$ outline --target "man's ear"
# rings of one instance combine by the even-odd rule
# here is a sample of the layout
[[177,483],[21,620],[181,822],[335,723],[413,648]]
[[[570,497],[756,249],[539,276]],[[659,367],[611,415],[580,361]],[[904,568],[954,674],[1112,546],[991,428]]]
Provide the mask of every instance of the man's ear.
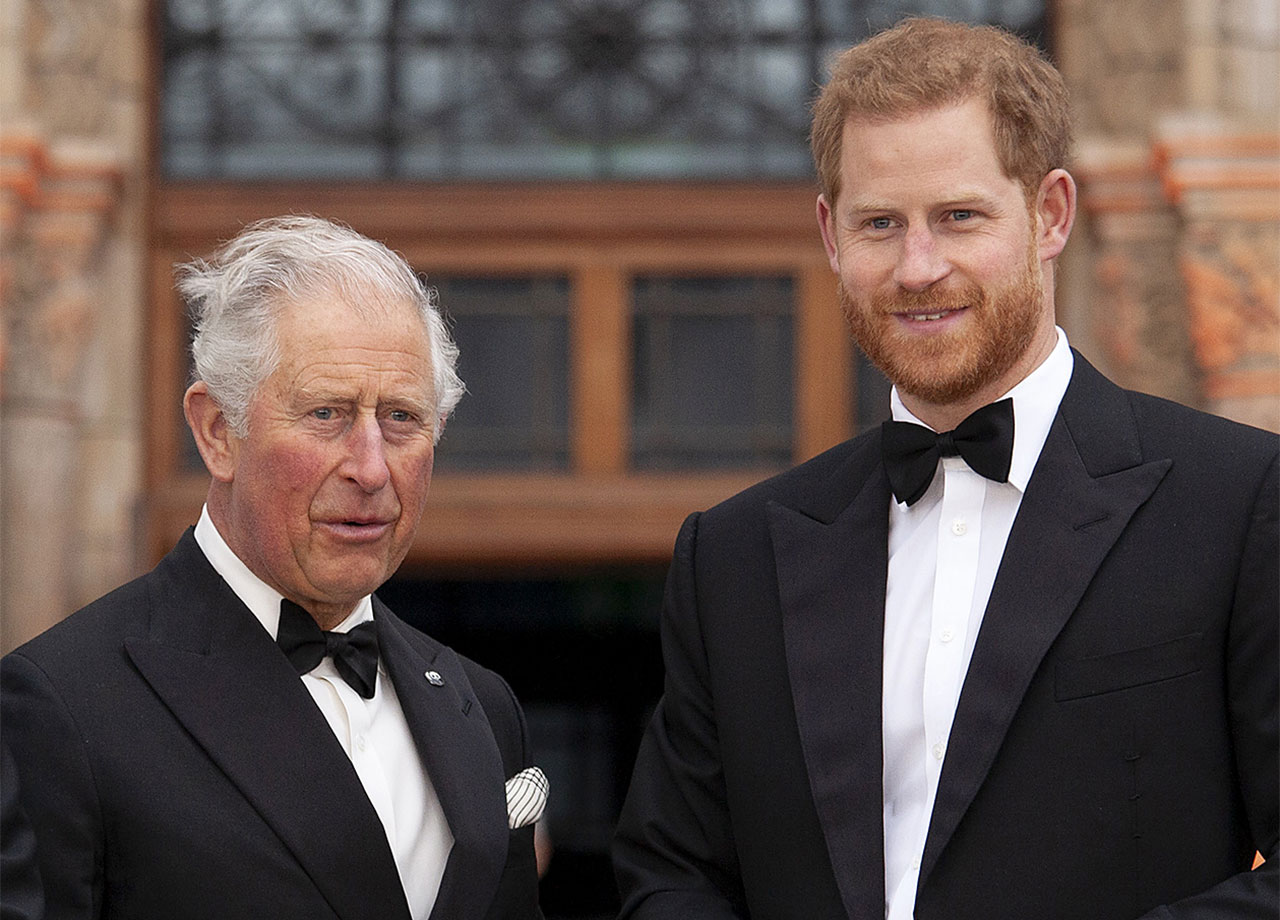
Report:
[[221,409],[210,395],[206,383],[198,380],[187,389],[183,401],[184,413],[203,461],[214,479],[223,482],[231,482],[237,465],[239,440],[231,429]]
[[1040,261],[1047,261],[1056,257],[1064,248],[1072,228],[1076,212],[1077,192],[1074,180],[1066,170],[1058,168],[1049,172],[1042,181],[1037,194],[1036,210],[1037,222],[1037,241]]
[[817,218],[824,246],[831,269],[838,276],[840,272],[839,261],[839,254],[837,246],[835,230],[835,219],[833,211],[823,195],[818,195],[816,209]]

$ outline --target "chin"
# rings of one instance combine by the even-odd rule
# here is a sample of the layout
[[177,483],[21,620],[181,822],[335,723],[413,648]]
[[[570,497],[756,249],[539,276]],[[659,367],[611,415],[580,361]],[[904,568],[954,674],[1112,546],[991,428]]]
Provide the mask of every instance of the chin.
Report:
[[380,564],[376,566],[364,564],[357,566],[347,566],[333,573],[331,578],[316,581],[318,585],[323,586],[326,594],[340,602],[349,602],[353,604],[361,598],[373,592],[386,581],[394,570],[388,571],[385,566]]
[[896,375],[886,374],[901,391],[927,403],[942,405],[964,401],[992,382],[993,377],[977,368],[970,366],[949,369],[943,374],[935,368],[924,369],[917,367]]

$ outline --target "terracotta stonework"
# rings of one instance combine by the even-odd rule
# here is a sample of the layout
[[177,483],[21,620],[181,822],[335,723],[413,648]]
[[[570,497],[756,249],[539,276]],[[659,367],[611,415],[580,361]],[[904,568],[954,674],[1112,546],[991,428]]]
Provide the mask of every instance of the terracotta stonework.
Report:
[[1184,104],[1182,73],[1186,58],[1186,31],[1175,2],[1168,0],[1059,0],[1053,3],[1056,45],[1054,58],[1071,88],[1078,130],[1083,137],[1111,140],[1142,135],[1159,112],[1173,110]]
[[1098,343],[1098,361],[1121,383],[1273,430],[1280,430],[1280,290],[1280,238],[1280,5],[1271,0],[1185,0],[1178,4],[1122,0],[1063,0],[1055,20],[1061,33],[1060,63],[1078,103],[1079,155],[1074,171],[1080,184],[1082,224],[1090,267],[1083,275],[1092,289],[1088,316],[1086,340]]
[[1187,306],[1207,409],[1280,432],[1280,131],[1239,133],[1212,121],[1170,125],[1158,142],[1157,151],[1167,193],[1179,211],[1183,226],[1178,263],[1187,288]]
[[1089,355],[1121,385],[1193,405],[1200,405],[1200,386],[1192,352],[1182,279],[1167,269],[1177,258],[1178,216],[1165,198],[1147,146],[1137,143],[1104,145],[1096,142],[1083,146],[1073,170],[1081,189],[1081,224],[1075,232],[1087,246],[1092,266],[1085,333],[1100,353]]
[[[0,93],[0,516],[0,651],[9,649],[136,572],[139,560],[131,525],[140,479],[135,444],[140,443],[137,341],[121,341],[120,329],[136,334],[143,307],[136,266],[141,264],[141,234],[133,231],[141,212],[141,119],[119,117],[144,110],[141,45],[144,5],[140,0],[1,0],[4,31],[5,87]],[[129,381],[127,401],[107,407],[85,396],[97,387],[88,374],[105,363],[114,379]],[[129,246],[139,247],[134,259],[120,257]]]

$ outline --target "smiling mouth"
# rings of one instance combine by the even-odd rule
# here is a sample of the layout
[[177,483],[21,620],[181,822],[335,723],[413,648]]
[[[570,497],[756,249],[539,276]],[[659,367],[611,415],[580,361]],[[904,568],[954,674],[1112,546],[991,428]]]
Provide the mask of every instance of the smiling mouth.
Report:
[[932,312],[905,312],[894,314],[897,316],[910,322],[920,323],[931,322],[943,319],[947,317],[964,311],[966,307],[958,307]]

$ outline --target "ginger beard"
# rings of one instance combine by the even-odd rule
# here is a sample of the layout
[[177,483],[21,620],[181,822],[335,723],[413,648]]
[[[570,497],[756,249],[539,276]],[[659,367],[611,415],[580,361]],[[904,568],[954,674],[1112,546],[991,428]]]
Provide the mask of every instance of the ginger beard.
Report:
[[[873,292],[869,297],[854,297],[841,282],[839,289],[841,305],[856,344],[899,390],[928,403],[943,405],[966,399],[1007,373],[1032,344],[1043,307],[1043,280],[1035,241],[1031,238],[1022,271],[1000,287],[985,287],[971,281],[954,290]],[[958,330],[931,335],[912,334],[902,328],[896,313],[927,314],[967,308],[969,315]]]

